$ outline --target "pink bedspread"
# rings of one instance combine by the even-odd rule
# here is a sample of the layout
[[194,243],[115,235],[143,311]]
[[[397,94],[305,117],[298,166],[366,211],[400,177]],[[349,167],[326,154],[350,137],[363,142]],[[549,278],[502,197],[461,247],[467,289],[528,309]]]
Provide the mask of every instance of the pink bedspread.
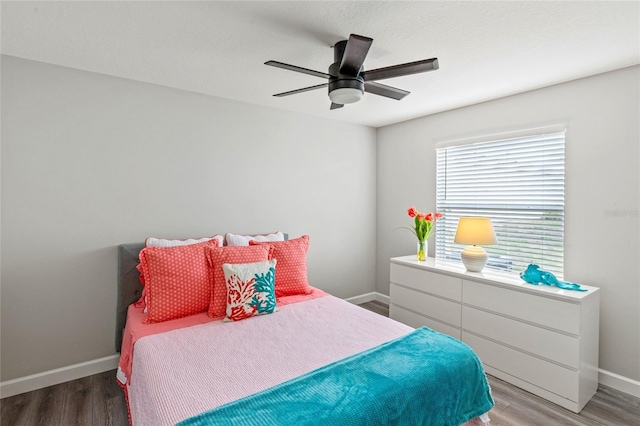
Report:
[[[160,426],[173,424],[200,413],[273,386],[338,360],[394,339],[414,329],[331,296],[319,297],[299,303],[280,304],[276,313],[228,323],[217,320],[144,337],[138,337],[132,357],[133,368],[127,388],[132,423],[136,426],[147,425]],[[468,424],[483,424],[477,418]]]
[[330,363],[396,338],[414,329],[331,296],[327,296],[303,302],[281,306],[279,312],[232,323],[216,321],[138,339],[133,357],[134,366],[128,391],[133,425],[171,425],[199,413],[268,388]]
[[[130,381],[133,356],[133,349],[136,342],[143,337],[192,326],[222,320],[223,317],[213,318],[208,317],[206,312],[174,320],[159,323],[145,324],[143,322],[146,316],[142,307],[136,307],[132,304],[128,309],[127,320],[124,332],[119,363],[118,379],[122,384],[126,384]],[[281,297],[277,299],[277,305],[279,308],[290,304],[326,296],[329,294],[317,288],[313,288],[313,292],[308,295],[297,295]]]

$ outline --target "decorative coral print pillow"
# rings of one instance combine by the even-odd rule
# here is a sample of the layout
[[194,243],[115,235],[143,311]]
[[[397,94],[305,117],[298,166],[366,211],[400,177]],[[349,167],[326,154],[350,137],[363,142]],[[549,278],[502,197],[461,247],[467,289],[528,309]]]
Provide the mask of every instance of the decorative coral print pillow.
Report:
[[224,264],[241,264],[268,261],[271,249],[269,246],[246,246],[228,247],[215,247],[207,249],[207,256],[213,272],[213,287],[208,310],[209,317],[221,317],[225,315],[226,309],[226,290],[225,275],[222,266]]
[[191,245],[172,247],[147,247],[140,252],[140,265],[144,277],[147,300],[147,316],[144,323],[155,323],[183,317],[207,311],[210,299],[212,280],[212,273],[206,257],[206,249],[217,246],[218,240],[212,240],[207,242]]
[[277,297],[300,294],[310,294],[312,290],[308,283],[306,257],[309,245],[309,236],[305,235],[299,238],[280,242],[264,242],[250,241],[251,246],[262,245],[268,245],[272,247],[272,258],[278,259],[278,267],[276,273],[276,283],[275,292]]
[[227,292],[226,309],[226,315],[223,321],[237,321],[254,316],[272,313],[276,311],[275,286],[275,273],[276,259],[267,261],[244,264],[222,264],[224,273]]

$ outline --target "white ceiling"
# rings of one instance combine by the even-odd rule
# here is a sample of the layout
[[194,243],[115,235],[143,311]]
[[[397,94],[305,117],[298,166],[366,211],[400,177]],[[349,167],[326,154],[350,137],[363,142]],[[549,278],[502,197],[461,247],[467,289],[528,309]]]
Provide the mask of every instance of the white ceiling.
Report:
[[[552,2],[506,1],[339,2],[309,1],[281,2],[208,1],[184,2],[82,2],[1,2],[1,53],[30,59],[307,114],[377,127],[421,116],[473,104],[640,63],[640,1],[604,1]],[[263,65],[269,59],[325,72],[333,60],[332,45],[354,33],[375,39],[365,62],[366,70],[435,57],[439,58],[440,70],[382,81],[412,93],[400,102],[367,93],[360,102],[330,112],[327,91],[322,89],[275,99],[272,94],[319,84],[327,80]]]

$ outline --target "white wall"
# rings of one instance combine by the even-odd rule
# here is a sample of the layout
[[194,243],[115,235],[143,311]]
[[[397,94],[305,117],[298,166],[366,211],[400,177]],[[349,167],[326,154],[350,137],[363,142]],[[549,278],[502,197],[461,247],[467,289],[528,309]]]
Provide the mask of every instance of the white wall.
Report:
[[[636,66],[489,102],[417,119],[378,129],[377,222],[377,263],[376,286],[378,292],[389,294],[389,257],[415,253],[415,238],[407,231],[392,231],[397,227],[409,225],[406,208],[412,205],[430,212],[435,209],[435,156],[434,141],[462,136],[480,135],[561,122],[567,122],[566,147],[565,278],[570,281],[601,287],[600,368],[633,380],[640,381],[640,243],[639,210],[640,178],[639,171],[640,67]],[[617,210],[625,215],[607,216],[607,210]]]
[[309,233],[311,242],[308,257],[310,283],[342,298],[374,291],[376,134],[372,128],[310,117],[113,77],[4,56],[2,60],[2,130],[1,197],[2,219],[1,368],[3,381],[114,354],[117,244],[143,241],[147,237],[200,237],[222,232],[250,233],[281,230],[295,237]]
[[634,67],[378,129],[377,171],[375,130],[67,68],[2,56],[1,261],[1,372],[4,381],[113,354],[116,293],[116,245],[155,236],[180,238],[224,232],[257,232],[283,230],[294,236],[310,234],[309,275],[313,284],[343,298],[373,291],[388,294],[389,258],[415,252],[415,241],[409,232],[393,229],[407,225],[406,208],[411,205],[430,210],[435,207],[435,140],[515,129],[560,121],[568,122],[566,174],[566,279],[602,287],[600,367],[633,380],[640,380],[640,229],[638,216],[605,216],[605,210],[638,210],[640,194],[639,67]]

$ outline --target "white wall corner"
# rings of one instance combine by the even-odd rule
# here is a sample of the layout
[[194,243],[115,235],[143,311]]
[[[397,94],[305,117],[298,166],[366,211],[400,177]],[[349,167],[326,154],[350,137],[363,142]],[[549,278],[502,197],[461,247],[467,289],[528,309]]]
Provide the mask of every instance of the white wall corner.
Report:
[[631,395],[640,399],[640,382],[605,370],[599,369],[598,382],[601,384]]
[[390,300],[388,295],[386,295],[376,292],[375,295],[375,300],[377,301],[385,304],[388,305],[390,304]]
[[6,381],[0,382],[0,398],[4,398],[70,381],[111,370],[116,369],[117,367],[120,355],[116,354],[111,356],[72,365],[27,376]]
[[389,305],[389,296],[380,293],[374,292],[370,292],[372,293],[368,293],[344,299],[349,302],[355,304],[360,304],[372,301],[377,301]]
[[344,299],[345,300],[351,303],[356,304],[360,304],[368,302],[375,300],[375,292],[370,292],[372,293],[368,293],[351,297]]

